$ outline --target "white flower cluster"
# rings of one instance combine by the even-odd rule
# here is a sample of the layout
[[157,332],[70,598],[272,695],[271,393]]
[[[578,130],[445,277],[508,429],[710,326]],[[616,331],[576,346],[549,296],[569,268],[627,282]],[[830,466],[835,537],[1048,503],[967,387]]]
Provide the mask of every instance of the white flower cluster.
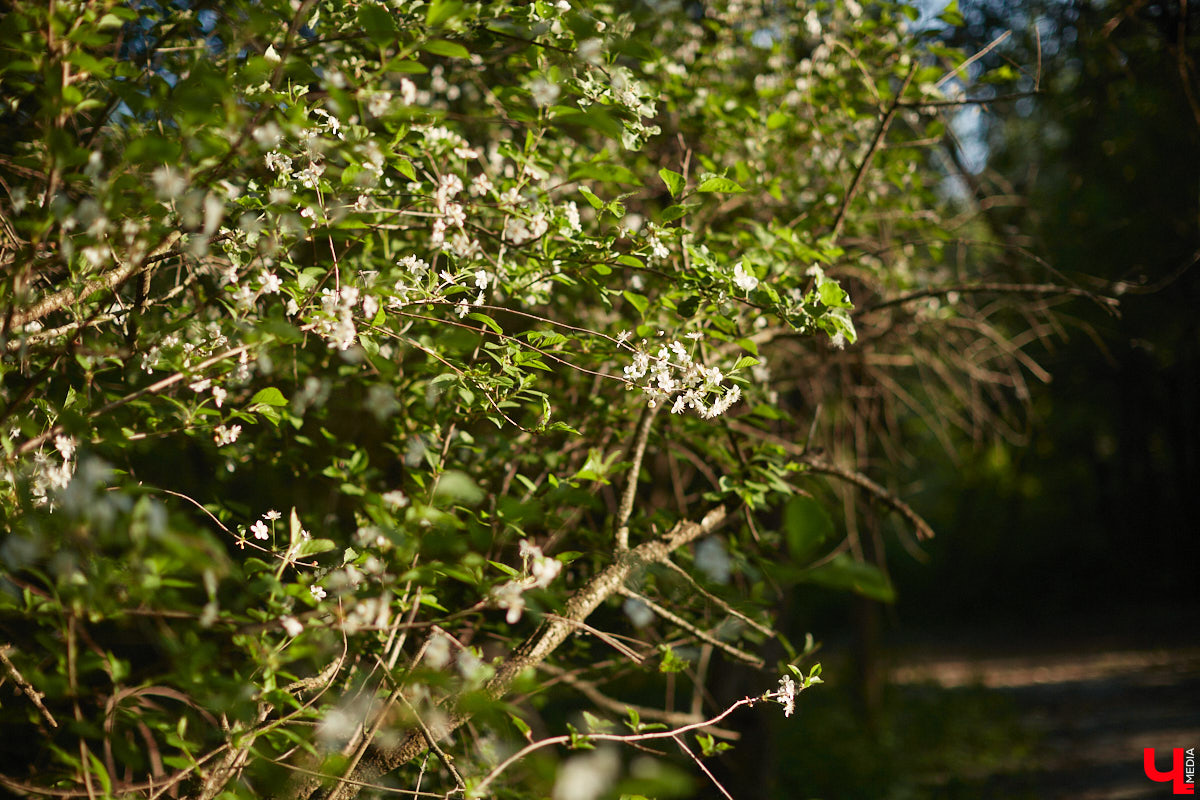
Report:
[[795,709],[795,696],[798,687],[791,675],[785,674],[779,681],[780,688],[773,694],[773,698],[782,705],[784,706],[785,717],[790,717]]
[[326,316],[315,320],[315,331],[325,339],[330,347],[344,351],[348,349],[354,344],[357,333],[354,321],[354,307],[359,303],[359,291],[356,287],[344,286],[339,290],[324,289],[321,298],[322,308]]
[[520,554],[523,560],[523,576],[521,580],[512,580],[492,590],[491,595],[498,607],[507,609],[506,620],[510,625],[519,621],[525,607],[524,592],[530,589],[547,587],[558,575],[562,568],[562,563],[545,555],[539,547],[532,545],[526,540],[520,542]]
[[72,437],[60,435],[55,438],[55,448],[63,460],[61,464],[56,464],[43,452],[37,453],[34,458],[31,478],[30,491],[35,506],[45,506],[50,504],[49,495],[50,490],[64,490],[70,483],[75,470],[74,458],[77,445],[77,441]]
[[707,367],[696,361],[685,345],[677,340],[659,348],[657,355],[652,355],[645,349],[646,341],[642,340],[642,345],[635,349],[633,362],[624,368],[624,376],[632,385],[639,385],[648,396],[650,407],[674,398],[671,411],[676,414],[690,408],[707,420],[727,412],[741,397],[741,387],[735,384],[727,387],[721,384],[725,377],[718,367]]
[[219,447],[234,443],[238,438],[242,430],[241,426],[236,424],[231,426],[219,425],[214,430],[214,441]]

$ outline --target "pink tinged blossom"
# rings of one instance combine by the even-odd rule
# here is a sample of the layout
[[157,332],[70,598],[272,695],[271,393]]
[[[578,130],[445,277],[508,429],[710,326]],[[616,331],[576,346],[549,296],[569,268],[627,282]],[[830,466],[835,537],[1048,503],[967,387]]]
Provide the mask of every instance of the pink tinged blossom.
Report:
[[282,281],[274,272],[265,272],[261,273],[262,291],[265,294],[270,294],[279,293],[282,286]]
[[69,461],[74,455],[77,445],[77,440],[72,437],[59,435],[55,437],[55,447],[65,461]]
[[494,187],[489,177],[485,174],[481,174],[472,180],[469,191],[472,196],[481,197],[491,192]]
[[214,441],[218,446],[222,446],[234,443],[240,435],[242,429],[240,425],[236,424],[228,427],[224,425],[217,426],[214,430]]
[[797,687],[791,675],[784,675],[779,682],[780,688],[774,695],[775,700],[784,706],[785,717],[790,717],[795,709],[795,696]]
[[258,520],[251,526],[251,530],[256,539],[265,540],[269,538],[269,530],[266,524],[262,520]]

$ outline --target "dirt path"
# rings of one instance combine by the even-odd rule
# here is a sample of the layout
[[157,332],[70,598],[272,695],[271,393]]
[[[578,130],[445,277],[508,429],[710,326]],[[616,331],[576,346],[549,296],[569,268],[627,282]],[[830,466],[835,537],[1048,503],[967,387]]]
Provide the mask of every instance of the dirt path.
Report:
[[1150,650],[1112,650],[1062,655],[1047,654],[1002,658],[909,658],[891,673],[892,682],[901,685],[934,685],[950,690],[962,687],[983,687],[1007,698],[1022,725],[1039,743],[1032,757],[967,774],[933,776],[930,783],[954,790],[940,796],[991,798],[1045,798],[1049,800],[1124,800],[1172,797],[1170,785],[1151,782],[1143,773],[1143,747],[1157,748],[1160,768],[1168,768],[1171,747],[1200,747],[1200,647]]

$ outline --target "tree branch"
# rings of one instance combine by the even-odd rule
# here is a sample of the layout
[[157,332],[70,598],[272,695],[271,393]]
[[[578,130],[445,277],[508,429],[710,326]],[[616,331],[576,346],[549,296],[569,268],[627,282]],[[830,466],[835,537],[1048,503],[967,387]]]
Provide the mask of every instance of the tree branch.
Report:
[[181,237],[180,231],[171,231],[163,241],[143,260],[124,263],[118,263],[117,267],[85,283],[82,289],[67,288],[43,298],[24,311],[14,311],[11,317],[10,326],[24,325],[31,321],[39,320],[51,313],[87,297],[98,291],[115,288],[129,278],[166,254]]
[[631,450],[631,464],[626,485],[622,495],[616,518],[615,548],[619,553],[628,549],[629,528],[628,521],[632,513],[638,480],[651,426],[660,404],[646,406],[639,420]]
[[[614,562],[594,576],[570,596],[561,615],[545,619],[525,641],[505,659],[484,689],[494,699],[502,698],[518,675],[525,669],[539,665],[577,629],[576,622],[582,622],[604,601],[619,590],[632,572],[644,564],[662,562],[673,551],[713,531],[725,520],[728,512],[724,506],[716,506],[698,522],[681,520],[662,536],[617,554]],[[377,782],[378,778],[421,754],[428,747],[424,733],[411,730],[398,746],[387,748],[378,748],[367,754],[351,777],[353,783],[344,782],[330,791],[327,800],[349,800],[358,794],[359,784]],[[469,714],[454,709],[431,733],[436,739],[448,735],[469,719]]]

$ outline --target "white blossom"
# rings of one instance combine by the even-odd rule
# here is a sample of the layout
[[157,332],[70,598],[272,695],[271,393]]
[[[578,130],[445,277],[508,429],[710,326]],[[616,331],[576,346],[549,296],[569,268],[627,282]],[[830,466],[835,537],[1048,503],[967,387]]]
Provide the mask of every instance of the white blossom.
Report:
[[509,581],[491,591],[491,596],[498,607],[507,609],[506,620],[509,624],[514,624],[520,620],[525,606],[525,601],[523,595],[523,588],[521,584],[515,581]]
[[292,167],[292,158],[277,151],[273,150],[267,153],[264,160],[267,168],[275,172],[283,174],[290,174]]
[[55,448],[65,461],[70,461],[76,451],[77,441],[74,437],[60,435],[55,437]]
[[412,106],[416,101],[417,95],[417,89],[413,81],[408,78],[402,78],[399,83],[400,98],[404,104]]
[[262,293],[269,294],[279,293],[282,286],[282,280],[273,272],[264,271],[260,277],[262,285]]
[[483,196],[492,191],[494,187],[489,177],[485,174],[481,173],[472,180],[469,191],[472,196],[479,197]]
[[383,117],[389,112],[393,98],[390,92],[383,91],[374,93],[370,96],[367,102],[367,109],[370,114],[375,117]]
[[214,441],[218,446],[222,446],[234,443],[240,435],[242,429],[240,425],[234,425],[230,426],[220,425],[214,429]]
[[795,697],[797,686],[791,675],[785,674],[779,681],[780,688],[774,695],[775,700],[784,706],[785,717],[790,717],[795,709]]
[[748,293],[754,290],[758,286],[759,282],[758,278],[746,271],[741,262],[739,262],[734,266],[733,277],[734,283],[742,290]]
[[403,491],[397,489],[388,492],[382,495],[381,498],[385,504],[395,509],[399,509],[408,505],[409,500]]

